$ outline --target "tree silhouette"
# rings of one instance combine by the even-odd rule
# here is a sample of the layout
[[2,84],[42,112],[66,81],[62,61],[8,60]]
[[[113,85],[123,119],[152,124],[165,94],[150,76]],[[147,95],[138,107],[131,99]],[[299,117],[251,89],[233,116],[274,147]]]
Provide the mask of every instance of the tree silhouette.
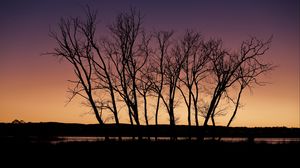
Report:
[[69,89],[71,96],[69,99],[70,102],[75,96],[80,96],[88,101],[93,110],[97,120],[100,124],[104,124],[104,123],[99,112],[95,98],[93,94],[93,90],[95,89],[95,84],[92,79],[92,76],[94,72],[93,65],[94,61],[93,60],[94,55],[92,54],[93,45],[90,38],[94,33],[94,17],[92,14],[87,16],[87,22],[83,22],[78,18],[62,18],[58,26],[59,30],[50,32],[50,36],[55,40],[58,46],[53,50],[55,51],[47,54],[50,54],[56,56],[62,60],[63,59],[67,60],[73,67],[74,72],[77,78],[76,80],[70,82],[75,84],[75,86]]
[[154,33],[154,37],[155,41],[158,45],[156,54],[153,57],[151,64],[151,66],[153,70],[153,78],[154,80],[153,85],[154,83],[153,91],[156,93],[157,97],[156,107],[155,114],[155,124],[158,125],[158,117],[160,106],[160,101],[162,97],[163,93],[162,94],[163,87],[165,80],[165,62],[165,58],[169,51],[169,47],[171,43],[171,38],[173,34],[173,31],[159,31]]
[[167,110],[169,117],[170,124],[171,126],[175,126],[176,122],[174,111],[176,104],[176,99],[175,99],[177,87],[179,82],[180,76],[181,71],[186,58],[181,54],[181,49],[179,45],[174,45],[171,50],[170,54],[166,54],[164,58],[165,60],[163,65],[164,71],[163,76],[164,74],[164,84],[166,88],[166,93],[162,94],[161,98]]
[[139,117],[138,102],[138,78],[141,74],[140,72],[143,67],[146,63],[148,58],[148,40],[141,26],[142,22],[140,12],[135,9],[131,9],[129,13],[122,13],[118,15],[115,21],[109,28],[112,36],[112,40],[108,44],[112,50],[110,52],[109,56],[113,63],[115,74],[117,84],[115,85],[115,89],[126,104],[127,106],[131,124],[133,124],[132,117],[136,124],[140,125]]
[[116,98],[114,89],[114,85],[112,81],[112,75],[110,71],[110,67],[107,66],[108,62],[110,61],[106,59],[106,58],[101,52],[101,42],[97,42],[95,38],[96,26],[96,12],[92,12],[88,7],[87,14],[87,21],[85,22],[83,31],[85,35],[89,41],[94,52],[91,54],[95,55],[92,59],[92,64],[95,71],[95,75],[97,78],[92,80],[96,83],[96,89],[100,90],[104,90],[108,92],[110,96],[111,100],[102,100],[98,102],[98,106],[97,107],[101,109],[106,109],[110,110],[113,114],[114,116],[115,122],[118,126],[119,122],[118,113],[116,102]]
[[[140,77],[138,79],[138,83],[137,90],[142,98],[143,99],[144,113],[145,122],[147,126],[149,125],[148,110],[147,106],[148,106],[147,98],[148,98],[153,87],[153,79],[151,67],[150,68],[149,64],[145,66],[141,69]],[[145,52],[149,55],[148,47],[146,47]]]
[[183,70],[183,74],[180,78],[180,82],[178,86],[178,89],[183,97],[187,108],[188,116],[188,125],[191,126],[191,112],[192,104],[194,107],[195,116],[195,120],[197,127],[199,124],[198,119],[198,115],[199,97],[200,91],[199,93],[200,82],[205,76],[206,69],[206,65],[208,62],[209,55],[203,46],[203,41],[201,38],[200,33],[198,33],[188,30],[185,34],[183,39],[180,43],[180,52],[182,56],[183,56],[185,60],[182,68]]
[[[240,102],[244,89],[263,84],[260,80],[261,75],[273,70],[275,66],[264,61],[263,57],[269,49],[272,37],[265,41],[253,37],[241,43],[240,49],[236,52],[224,48],[222,40],[215,39],[205,40],[200,33],[188,29],[183,35],[174,37],[174,31],[163,31],[147,32],[143,27],[141,12],[133,8],[126,12],[120,13],[108,28],[109,32],[104,39],[99,39],[97,29],[97,12],[91,10],[87,6],[84,19],[70,17],[61,19],[56,30],[50,32],[50,36],[54,39],[57,45],[52,52],[47,53],[55,56],[62,60],[66,60],[72,66],[76,79],[69,81],[75,85],[67,91],[70,93],[69,102],[76,96],[82,97],[92,109],[96,118],[101,125],[105,123],[104,117],[111,113],[117,126],[120,122],[119,116],[125,106],[131,125],[141,125],[140,116],[144,111],[145,124],[149,126],[149,111],[155,113],[155,124],[159,125],[159,113],[165,108],[168,115],[170,125],[175,127],[176,123],[175,109],[178,104],[183,102],[186,108],[188,125],[192,127],[192,112],[194,112],[195,125],[200,126],[198,117],[203,115],[204,119],[203,127],[207,127],[210,119],[214,127],[216,124],[215,117],[229,113],[225,105],[233,105],[232,114],[226,126],[229,127],[236,115],[240,106]],[[149,101],[151,97],[156,99],[150,102],[154,103],[155,109],[149,109]]]
[[[259,40],[256,38],[251,38],[251,39],[242,43],[240,53],[232,53],[222,48],[222,40],[211,40],[207,46],[213,49],[213,51],[210,56],[211,64],[211,75],[213,75],[215,81],[215,85],[214,89],[210,103],[204,123],[204,126],[207,126],[209,118],[211,118],[214,126],[215,124],[214,118],[216,110],[218,106],[222,97],[227,95],[229,95],[225,93],[237,83],[241,83],[241,87],[238,98],[243,90],[248,85],[251,80],[256,81],[257,77],[261,74],[265,72],[269,71],[273,69],[271,64],[264,64],[260,58],[262,56],[263,56],[268,49],[271,42],[272,37],[266,41]],[[233,117],[235,116],[237,108],[236,107]]]
[[230,99],[235,105],[235,107],[231,117],[227,125],[228,128],[236,115],[238,108],[240,105],[240,99],[245,88],[247,88],[247,86],[250,90],[254,85],[259,85],[261,86],[265,83],[259,81],[258,77],[263,74],[273,70],[273,69],[277,67],[269,63],[264,63],[260,58],[269,48],[270,42],[271,44],[272,37],[267,41],[266,42],[256,39],[258,38],[252,37],[251,39],[243,42],[241,46],[240,53],[241,60],[245,60],[239,67],[236,72],[235,74],[235,78],[238,78],[239,91],[237,97],[237,99],[234,103],[234,100],[230,98]]

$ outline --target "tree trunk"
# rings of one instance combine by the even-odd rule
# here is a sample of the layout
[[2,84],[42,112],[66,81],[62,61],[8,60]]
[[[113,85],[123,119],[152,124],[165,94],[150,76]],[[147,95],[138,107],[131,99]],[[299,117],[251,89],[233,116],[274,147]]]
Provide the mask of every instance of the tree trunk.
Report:
[[135,121],[138,126],[140,125],[139,118],[137,105],[134,105],[134,116],[133,116]]
[[96,106],[91,94],[88,94],[89,100],[95,114],[96,118],[100,125],[104,125],[104,123],[101,118],[99,114],[99,112]]
[[212,123],[214,127],[216,126],[214,116],[215,118],[215,115],[216,109],[220,101],[221,97],[221,95],[220,95],[217,100],[212,111],[211,116]]
[[216,107],[216,105],[218,102],[219,98],[220,98],[222,93],[219,88],[219,87],[215,89],[218,89],[214,91],[213,97],[210,104],[207,114],[207,115],[204,122],[203,126],[205,127],[208,125],[209,117],[210,119]]
[[128,111],[130,122],[131,125],[133,125],[133,121],[132,114],[130,107],[128,105]]
[[[196,92],[194,95],[192,92],[193,103],[195,114],[195,122],[196,126],[199,126],[198,112],[198,108],[197,104],[198,100],[198,89],[196,86]],[[195,95],[196,93],[196,97]]]
[[191,126],[191,89],[189,92],[188,103],[188,107],[187,105],[188,109],[188,125]]
[[117,125],[119,125],[119,121],[118,114],[119,113],[115,112],[113,113],[114,117],[116,126]]
[[143,95],[144,103],[144,114],[145,120],[147,127],[149,125],[148,121],[147,108],[147,99],[146,94]]
[[215,128],[215,124],[214,115],[211,115],[212,126],[213,125]]
[[241,87],[238,95],[237,101],[235,107],[235,109],[232,116],[231,117],[227,125],[227,127],[229,127],[233,120],[236,115],[239,104],[240,99],[243,89],[242,85]]
[[211,101],[209,109],[207,113],[207,117],[206,115],[205,120],[203,126],[206,127],[207,127],[209,119],[213,110],[216,100],[216,97],[213,97],[212,101]]
[[195,108],[195,121],[197,128],[199,126],[198,113],[198,109],[196,105]]
[[109,88],[110,89],[112,102],[114,112],[113,112],[116,125],[119,125],[119,121],[117,108],[116,104],[115,97],[112,86],[111,87],[111,82]]
[[174,112],[174,108],[172,107],[170,107],[169,115],[170,119],[170,126],[175,126],[176,125],[175,121]]
[[188,126],[191,126],[191,111],[189,106],[188,109]]
[[158,95],[157,103],[156,107],[155,116],[155,124],[158,125],[158,117],[160,102],[160,95]]

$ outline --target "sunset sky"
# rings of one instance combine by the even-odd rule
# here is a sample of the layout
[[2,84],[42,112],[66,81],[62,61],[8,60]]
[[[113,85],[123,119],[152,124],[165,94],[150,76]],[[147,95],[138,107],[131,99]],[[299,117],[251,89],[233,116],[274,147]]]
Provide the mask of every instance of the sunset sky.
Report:
[[[74,123],[97,123],[95,117],[89,113],[89,110],[81,105],[78,99],[66,106],[67,96],[68,79],[74,79],[72,67],[64,62],[59,63],[56,58],[48,56],[41,56],[41,54],[50,51],[55,47],[55,43],[49,36],[49,28],[55,28],[61,17],[68,16],[82,16],[84,7],[87,3],[94,9],[98,9],[98,21],[101,29],[112,22],[115,16],[120,12],[125,11],[131,7],[136,7],[145,15],[144,26],[147,30],[173,30],[179,33],[189,28],[200,31],[206,39],[212,38],[222,38],[227,48],[238,49],[242,41],[254,35],[265,40],[273,34],[274,38],[271,47],[265,56],[268,61],[278,66],[276,70],[264,77],[265,81],[272,83],[263,87],[255,87],[251,94],[248,90],[242,98],[243,106],[231,126],[243,126],[254,127],[275,126],[300,127],[299,100],[299,51],[300,25],[299,0],[153,0],[149,1],[135,0],[11,0],[1,0],[0,5],[0,122],[10,122],[16,119],[23,120],[27,122],[49,122],[47,121]],[[227,118],[217,118],[217,124],[222,125]],[[182,125],[186,119],[182,118]]]

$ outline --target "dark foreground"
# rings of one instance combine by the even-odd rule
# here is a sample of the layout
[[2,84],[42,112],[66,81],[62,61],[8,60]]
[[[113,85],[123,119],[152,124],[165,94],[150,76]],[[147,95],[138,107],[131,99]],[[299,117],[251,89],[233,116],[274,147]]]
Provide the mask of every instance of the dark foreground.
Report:
[[112,165],[121,163],[128,166],[140,162],[148,166],[152,166],[164,164],[165,165],[192,165],[196,164],[200,165],[208,162],[213,165],[230,165],[239,167],[240,163],[254,166],[264,164],[269,165],[290,165],[299,164],[299,158],[300,144],[263,144],[241,143],[230,143],[210,141],[201,142],[193,141],[150,141],[145,140],[141,141],[111,141],[89,142],[75,142],[54,144],[46,143],[1,143],[1,160],[11,162],[12,159],[17,164],[21,163],[30,165],[38,163],[57,164],[106,164]]
[[[109,140],[88,142],[84,141],[78,142],[70,142],[50,143],[52,139],[58,136],[96,136],[111,135],[134,136],[142,132],[143,136],[148,135],[152,136],[156,134],[158,129],[159,136],[190,135],[195,136],[197,132],[201,132],[201,128],[190,131],[185,127],[179,127],[171,134],[169,134],[170,128],[166,127],[140,128],[130,128],[126,126],[120,129],[103,129],[97,126],[85,125],[76,125],[52,124],[34,124],[22,125],[0,124],[0,136],[1,162],[15,165],[45,167],[61,167],[63,163],[66,167],[83,165],[83,167],[88,167],[88,165],[99,165],[96,167],[103,167],[107,165],[111,167],[117,167],[118,164],[124,167],[207,167],[202,165],[207,165],[213,167],[220,165],[223,167],[265,167],[275,166],[294,167],[300,163],[300,143],[281,143],[277,144],[255,143],[253,141],[237,142],[224,142],[208,140],[203,141],[199,140],[159,140],[155,141],[151,140]],[[255,129],[241,128],[233,128],[229,129],[219,128],[219,130],[213,130],[216,134],[207,134],[216,136],[243,137],[299,137],[299,129],[275,128],[259,128]],[[32,141],[31,136],[38,137],[38,141]]]

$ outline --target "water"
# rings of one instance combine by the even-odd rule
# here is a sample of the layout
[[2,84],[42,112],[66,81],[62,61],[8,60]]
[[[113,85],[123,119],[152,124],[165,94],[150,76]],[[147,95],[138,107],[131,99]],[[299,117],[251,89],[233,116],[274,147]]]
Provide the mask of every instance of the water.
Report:
[[[92,142],[105,141],[105,137],[87,136],[60,136],[52,140],[50,140],[50,143],[55,144],[59,143],[78,142]],[[300,143],[300,138],[255,138],[254,137],[253,142],[259,144],[259,143],[272,144],[281,144],[296,143]],[[247,142],[249,138],[239,137],[225,137],[220,139],[222,140],[220,141],[227,142],[233,142],[231,143],[240,142]],[[154,141],[157,140],[169,140],[172,138],[168,137],[142,137],[142,139]],[[137,139],[137,137],[121,137],[121,141],[133,140]],[[179,141],[183,140],[187,140],[190,138],[186,137],[177,137],[178,142]],[[109,140],[114,140],[118,141],[120,137],[108,137]],[[209,137],[206,137],[205,140],[210,140],[213,138]],[[191,140],[195,140],[198,138],[194,137],[191,137]]]
[[256,138],[255,137],[254,142],[259,143],[275,144],[280,144],[295,143],[300,143],[300,138]]

